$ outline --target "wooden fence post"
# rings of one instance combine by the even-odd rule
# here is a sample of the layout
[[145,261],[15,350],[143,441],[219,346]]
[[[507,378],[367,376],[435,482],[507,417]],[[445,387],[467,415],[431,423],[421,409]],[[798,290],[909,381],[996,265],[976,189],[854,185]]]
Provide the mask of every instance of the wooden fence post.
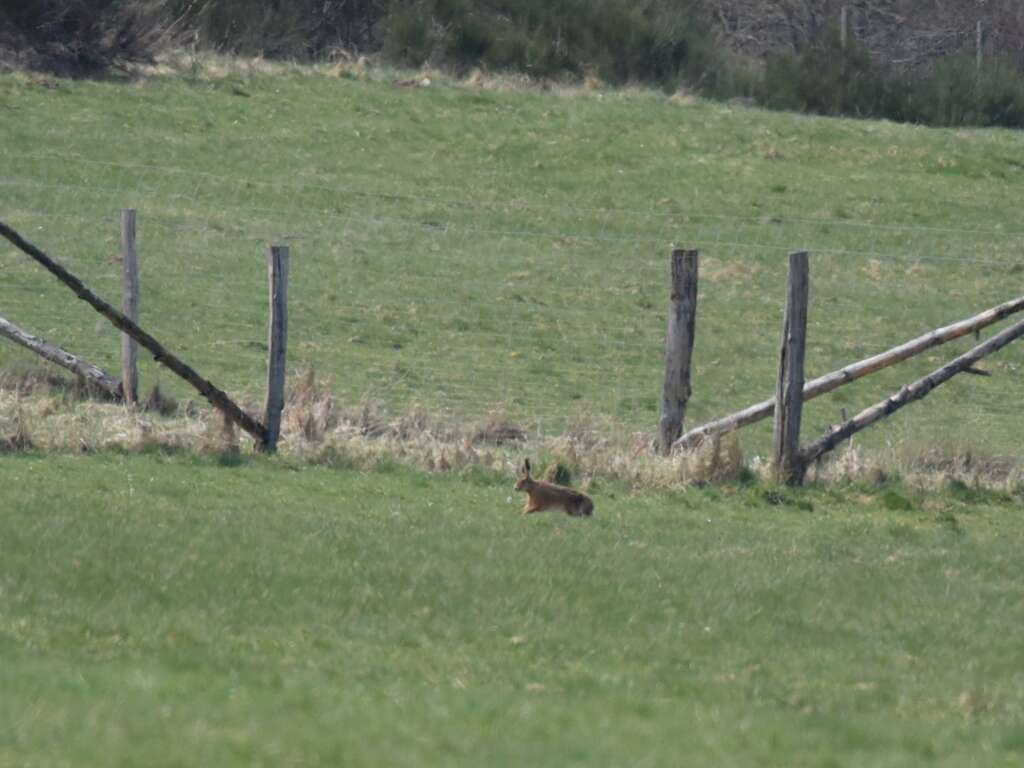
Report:
[[983,22],[979,19],[976,24],[976,75],[980,78],[982,68]]
[[[123,292],[122,313],[137,325],[139,317],[139,284],[137,267],[136,238],[136,210],[124,208],[121,212],[121,245],[123,268]],[[137,342],[127,333],[121,332],[122,387],[124,403],[134,406],[138,401],[138,351]]]
[[845,4],[841,7],[840,18],[840,38],[841,46],[844,51],[847,47],[848,29],[848,8]]
[[698,278],[698,251],[675,249],[671,255],[671,294],[666,338],[665,371],[659,428],[659,451],[665,456],[671,452],[673,443],[680,437],[686,408],[691,391],[690,382],[690,367],[695,336]]
[[787,292],[776,394],[775,420],[773,438],[773,470],[776,481],[796,486],[802,483],[805,469],[800,453],[800,429],[802,410],[804,378],[804,363],[809,285],[808,253],[804,252],[790,254]]
[[275,452],[280,433],[281,416],[284,405],[285,371],[287,339],[287,295],[289,250],[287,246],[271,246],[268,255],[269,298],[267,391],[264,420],[267,431],[266,442],[258,449],[265,452]]

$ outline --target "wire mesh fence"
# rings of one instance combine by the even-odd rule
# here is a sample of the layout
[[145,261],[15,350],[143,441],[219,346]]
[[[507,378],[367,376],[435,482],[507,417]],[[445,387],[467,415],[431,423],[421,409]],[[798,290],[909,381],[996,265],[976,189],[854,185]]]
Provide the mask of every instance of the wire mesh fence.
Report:
[[[450,420],[473,421],[497,412],[535,434],[557,434],[570,427],[655,434],[662,376],[668,288],[668,254],[673,243],[702,251],[689,427],[773,394],[788,252],[811,252],[811,299],[806,366],[809,379],[1023,293],[1024,230],[880,225],[850,216],[827,219],[737,215],[659,200],[647,211],[592,205],[545,205],[542,191],[527,201],[504,196],[497,180],[491,194],[468,198],[458,190],[365,176],[337,185],[315,178],[242,178],[162,166],[104,162],[50,153],[6,155],[0,151],[0,209],[5,220],[114,304],[120,295],[119,209],[137,208],[142,326],[228,391],[259,400],[266,355],[266,247],[273,242],[291,246],[289,368],[315,368],[344,403],[373,402],[390,413],[421,407]],[[1024,350],[1011,346],[988,364],[993,377],[962,376],[861,439],[877,447],[952,445],[990,453],[1019,455],[1024,422],[1017,406]],[[117,331],[17,251],[0,248],[0,315],[114,372],[118,368],[119,339]],[[938,366],[974,343],[969,339],[942,347],[808,404],[803,424],[806,438]],[[142,361],[142,387],[157,384],[180,397],[193,396],[151,361]],[[748,453],[765,453],[771,425],[761,424],[742,436]],[[27,354],[7,345],[0,347],[0,365],[23,364]]]

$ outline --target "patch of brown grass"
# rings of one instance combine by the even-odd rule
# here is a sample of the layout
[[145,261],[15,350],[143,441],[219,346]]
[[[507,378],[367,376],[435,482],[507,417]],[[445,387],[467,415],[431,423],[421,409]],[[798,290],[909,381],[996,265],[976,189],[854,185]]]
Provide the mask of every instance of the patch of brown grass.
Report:
[[527,432],[523,429],[502,416],[499,412],[493,412],[482,420],[470,426],[468,433],[468,439],[471,444],[485,444],[499,446],[522,444],[527,438]]
[[972,447],[949,444],[941,446],[922,446],[906,443],[897,445],[884,452],[869,452],[851,441],[808,469],[808,480],[821,483],[852,482],[873,485],[881,484],[894,477],[913,487],[932,490],[941,488],[952,482],[959,482],[968,486],[1013,491],[1024,484],[1024,464],[1017,458],[989,455]]
[[107,402],[115,402],[110,394],[81,377],[65,376],[55,372],[51,369],[43,366],[39,366],[21,370],[0,372],[0,389],[17,391],[26,395],[57,396],[74,400],[95,400]]
[[286,435],[298,435],[303,440],[310,443],[320,443],[326,434],[337,426],[338,420],[336,402],[330,387],[330,382],[318,380],[314,368],[308,368],[299,374],[294,383],[287,388],[282,416],[282,432]]
[[744,457],[737,431],[712,435],[683,456],[683,476],[688,483],[697,484],[720,483],[735,480],[744,466]]
[[0,433],[0,454],[29,451],[34,449],[35,445],[29,432],[28,425],[24,412],[20,405],[15,412],[13,429],[8,433]]
[[172,397],[163,393],[158,384],[155,384],[141,403],[143,410],[150,413],[155,413],[166,417],[175,415],[178,410],[178,402]]
[[239,432],[234,423],[217,411],[208,411],[203,420],[204,428],[201,434],[198,446],[199,452],[217,454],[240,454]]
[[[480,420],[457,422],[417,406],[395,415],[368,398],[348,408],[339,406],[328,382],[309,369],[289,379],[279,452],[294,460],[326,465],[365,468],[396,461],[430,471],[455,472],[476,468],[513,475],[525,456],[539,466],[555,467],[556,479],[570,477],[574,485],[586,490],[596,478],[620,480],[634,487],[665,488],[734,481],[746,469],[764,473],[767,467],[757,459],[747,465],[737,433],[715,436],[694,449],[664,458],[656,453],[652,431],[627,431],[609,418],[583,413],[572,416],[561,435],[535,435],[497,409]],[[55,393],[45,378],[0,379],[0,450],[90,451],[113,447],[137,452],[162,447],[206,453],[233,454],[249,450],[249,441],[213,409],[192,405],[170,407],[163,395],[150,393],[163,406],[133,409],[119,404],[65,396],[60,386]],[[891,449],[883,453],[867,453],[855,445],[846,445],[809,470],[810,482],[881,482],[894,475],[913,485],[939,487],[955,479],[968,485],[1009,489],[1024,487],[1024,467],[1019,460],[987,456],[964,448]]]

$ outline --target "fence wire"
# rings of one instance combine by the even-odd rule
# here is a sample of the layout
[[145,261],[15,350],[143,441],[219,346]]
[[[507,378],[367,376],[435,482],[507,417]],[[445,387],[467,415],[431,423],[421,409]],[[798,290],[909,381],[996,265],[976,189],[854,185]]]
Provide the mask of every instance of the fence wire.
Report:
[[[1021,294],[1024,265],[1024,230],[881,225],[855,219],[752,217],[665,203],[646,211],[589,206],[560,206],[493,196],[470,200],[450,188],[411,192],[397,180],[359,177],[339,187],[313,178],[270,181],[135,164],[105,163],[54,154],[7,155],[0,151],[0,209],[5,220],[112,303],[120,302],[119,210],[137,208],[142,326],[214,381],[250,402],[260,400],[266,353],[266,248],[270,243],[291,245],[289,368],[315,368],[346,405],[368,401],[395,415],[416,407],[465,423],[498,414],[538,434],[560,433],[570,427],[654,434],[661,388],[668,289],[668,254],[673,244],[701,250],[699,303],[689,427],[773,394],[788,252],[811,252],[811,300],[806,367],[810,379]],[[993,377],[961,376],[863,438],[869,445],[972,446],[986,453],[1019,455],[1024,422],[1017,407],[1024,349],[1013,345],[986,363]],[[111,371],[119,367],[119,333],[28,259],[7,247],[0,248],[0,315]],[[976,344],[967,338],[807,404],[805,440]],[[149,360],[142,363],[141,380],[185,399],[195,396]],[[743,434],[748,453],[765,453],[771,426],[763,424]],[[0,365],[26,365],[28,354],[3,344]]]

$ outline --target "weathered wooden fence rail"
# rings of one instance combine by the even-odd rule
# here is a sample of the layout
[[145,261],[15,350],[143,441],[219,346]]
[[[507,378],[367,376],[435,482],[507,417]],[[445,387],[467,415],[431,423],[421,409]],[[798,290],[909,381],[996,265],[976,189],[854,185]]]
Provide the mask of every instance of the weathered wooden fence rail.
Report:
[[111,398],[118,401],[122,399],[121,382],[93,364],[41,338],[27,332],[0,316],[0,335],[29,350],[47,360],[72,372],[91,385],[106,393]]
[[94,294],[76,277],[38,248],[25,240],[14,230],[0,221],[0,234],[17,248],[32,258],[120,330],[127,334],[153,355],[154,359],[194,387],[208,402],[255,439],[258,446],[265,448],[268,444],[269,436],[266,426],[240,408],[229,396],[164,347],[161,343],[124,314]]
[[[888,350],[812,380],[803,386],[803,401],[818,397],[863,377],[908,359],[930,349],[983,329],[1024,310],[1024,297],[1019,297],[989,309],[979,314],[953,324],[929,332]],[[775,408],[775,398],[769,398],[732,414],[704,424],[688,431],[674,443],[673,450],[685,450],[695,446],[711,435],[732,431],[772,416]]]
[[972,365],[982,358],[999,350],[1024,334],[1024,319],[1013,325],[928,375],[902,388],[899,392],[868,408],[842,424],[829,430],[826,434],[806,447],[802,452],[803,467],[808,466],[847,438],[914,401],[922,398],[957,374],[970,371]]
[[981,329],[1024,309],[1024,297],[1007,302],[953,325],[938,329],[885,352],[821,377],[805,385],[803,372],[809,288],[808,253],[800,252],[790,255],[789,271],[776,390],[776,397],[690,431],[674,443],[673,448],[687,448],[710,436],[733,430],[775,412],[771,473],[777,482],[795,485],[803,484],[808,466],[856,433],[928,394],[959,373],[987,374],[972,367],[978,360],[999,350],[1024,334],[1024,319],[928,375],[904,387],[900,391],[849,419],[843,414],[844,422],[804,448],[800,448],[801,415],[803,402],[938,345]]

